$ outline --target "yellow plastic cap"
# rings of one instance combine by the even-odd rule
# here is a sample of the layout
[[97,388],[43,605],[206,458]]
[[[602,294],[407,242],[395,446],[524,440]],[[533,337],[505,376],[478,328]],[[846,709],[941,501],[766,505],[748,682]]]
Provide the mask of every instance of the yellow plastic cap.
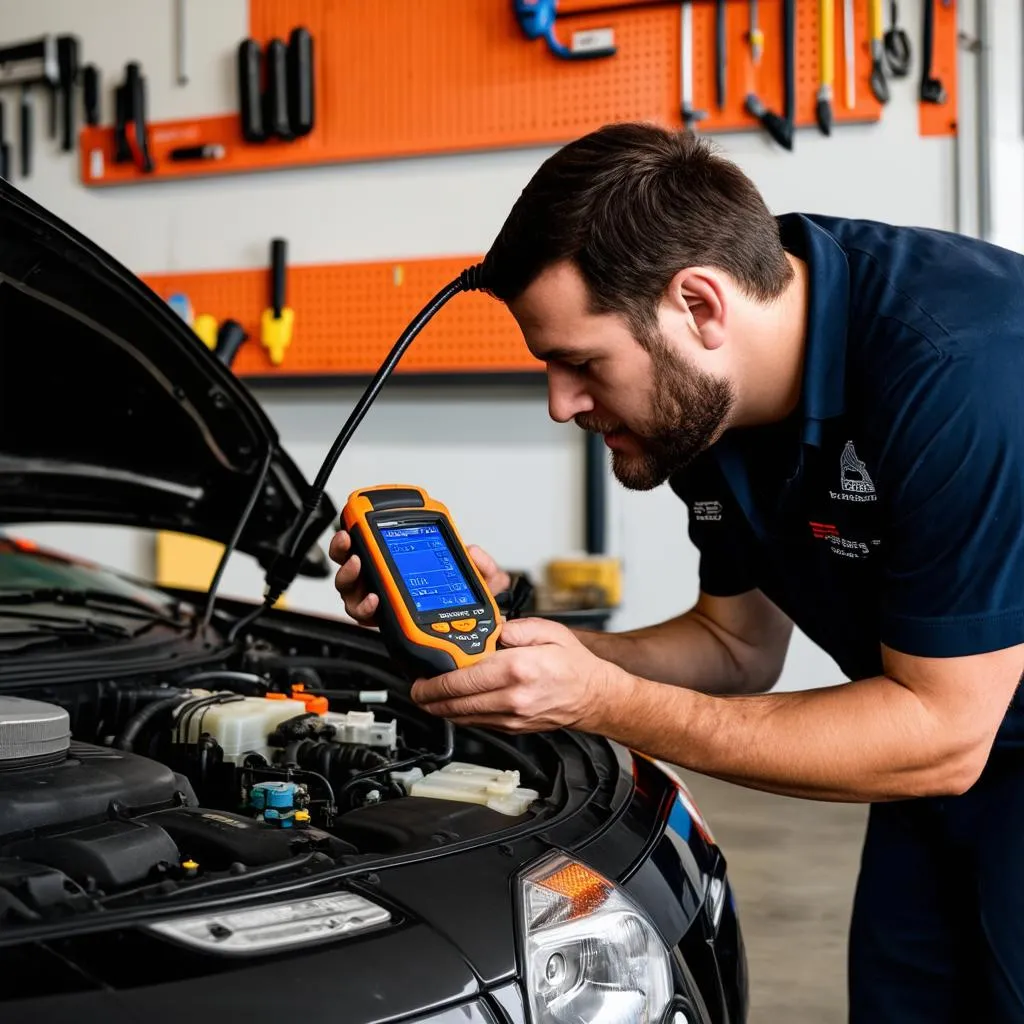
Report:
[[294,311],[287,307],[282,309],[280,318],[276,318],[272,309],[264,310],[261,319],[261,339],[263,344],[268,350],[271,362],[275,365],[280,365],[283,361],[284,353],[291,341],[294,318]]
[[306,822],[310,820],[310,814],[308,810],[303,809],[295,812],[294,816],[294,820],[298,822]]
[[184,870],[191,871],[197,870],[199,868],[199,864],[192,859],[182,862],[181,866]]

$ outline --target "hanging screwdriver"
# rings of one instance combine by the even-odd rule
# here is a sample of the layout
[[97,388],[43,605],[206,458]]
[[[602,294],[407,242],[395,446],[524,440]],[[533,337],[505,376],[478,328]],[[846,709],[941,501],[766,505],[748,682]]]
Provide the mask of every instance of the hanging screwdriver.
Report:
[[32,169],[33,112],[29,86],[23,84],[20,95],[20,160],[22,177],[29,177]]
[[849,111],[856,107],[856,73],[853,0],[843,0],[844,10],[844,52],[846,79],[846,106]]
[[764,46],[764,35],[759,26],[758,9],[758,0],[749,0],[749,27],[748,38],[751,49],[752,61],[756,68],[759,64],[762,57]]
[[716,0],[716,102],[719,110],[724,110],[726,99],[727,36],[726,21],[726,0]]
[[819,45],[820,83],[817,94],[816,117],[819,128],[825,136],[831,135],[834,68],[834,0],[819,0]]

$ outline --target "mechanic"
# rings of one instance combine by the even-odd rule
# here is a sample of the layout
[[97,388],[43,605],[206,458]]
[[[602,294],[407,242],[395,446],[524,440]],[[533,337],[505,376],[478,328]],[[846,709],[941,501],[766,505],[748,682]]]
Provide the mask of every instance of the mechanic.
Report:
[[[741,785],[802,798],[871,803],[850,934],[850,1020],[858,1022],[1022,1021],[1024,1016],[1024,709],[1017,689],[1024,667],[1024,257],[989,244],[944,232],[817,215],[771,215],[753,182],[702,138],[641,124],[605,126],[548,158],[521,194],[485,259],[492,294],[509,306],[532,353],[546,363],[551,417],[604,435],[618,480],[632,490],[668,484],[686,505],[689,535],[701,554],[695,606],[670,621],[623,633],[593,633],[534,618],[506,622],[501,650],[473,667],[414,684],[413,697],[438,716],[514,732],[569,727],[600,734],[664,760]],[[849,682],[767,695],[780,674],[794,624],[834,658]],[[331,542],[337,586],[352,617],[372,625],[377,598],[362,587],[343,532]],[[471,552],[495,593],[509,580],[483,550]]]

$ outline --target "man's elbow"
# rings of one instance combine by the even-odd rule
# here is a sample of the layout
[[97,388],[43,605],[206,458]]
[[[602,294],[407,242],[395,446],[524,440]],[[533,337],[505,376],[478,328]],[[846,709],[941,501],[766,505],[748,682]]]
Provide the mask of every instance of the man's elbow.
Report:
[[924,791],[915,795],[935,797],[951,797],[964,795],[978,782],[987,764],[992,744],[992,737],[985,737],[969,743],[959,745],[954,749],[945,753],[928,773]]
[[987,763],[989,750],[988,746],[980,745],[975,749],[956,758],[950,770],[944,792],[937,795],[948,796],[961,796],[970,790],[979,780]]

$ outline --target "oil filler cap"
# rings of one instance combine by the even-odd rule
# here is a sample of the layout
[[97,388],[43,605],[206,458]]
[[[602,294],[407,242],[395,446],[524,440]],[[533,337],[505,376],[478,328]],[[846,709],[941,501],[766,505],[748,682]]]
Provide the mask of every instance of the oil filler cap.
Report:
[[0,769],[26,766],[41,761],[51,760],[67,752],[71,740],[69,715],[65,709],[52,704],[21,698],[0,696]]

